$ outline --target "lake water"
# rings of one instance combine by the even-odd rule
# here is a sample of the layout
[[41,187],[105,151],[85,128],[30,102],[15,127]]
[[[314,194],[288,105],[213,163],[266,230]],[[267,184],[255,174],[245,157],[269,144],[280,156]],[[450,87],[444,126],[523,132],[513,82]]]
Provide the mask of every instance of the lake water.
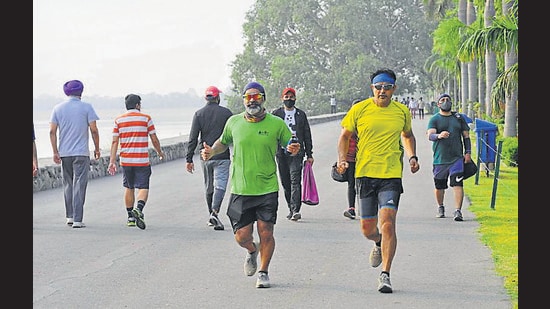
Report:
[[[165,108],[152,110],[142,109],[142,112],[149,114],[152,118],[157,131],[157,135],[160,140],[182,136],[182,141],[186,141],[191,127],[193,113],[201,107],[185,107],[183,108]],[[33,116],[38,158],[48,158],[52,157],[52,151],[49,139],[49,120],[51,111],[34,111]],[[125,111],[124,109],[101,110],[95,109],[100,119],[97,123],[100,135],[100,147],[102,151],[109,151],[112,139],[112,129],[114,122],[114,118]],[[93,150],[93,142],[90,137],[89,145],[91,150]]]

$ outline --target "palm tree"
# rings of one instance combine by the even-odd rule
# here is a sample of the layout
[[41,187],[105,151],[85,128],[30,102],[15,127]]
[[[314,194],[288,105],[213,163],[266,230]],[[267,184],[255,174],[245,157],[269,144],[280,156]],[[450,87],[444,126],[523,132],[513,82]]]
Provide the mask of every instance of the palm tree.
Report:
[[[471,61],[467,62],[468,70],[468,96],[465,102],[469,108],[463,110],[464,113],[473,118],[473,102],[479,102],[478,91],[478,71],[477,62],[478,60],[475,56]],[[473,25],[476,20],[476,15],[475,6],[471,0],[467,2],[466,24],[469,26]]]
[[[514,74],[508,74],[514,71],[513,67],[517,65],[518,60],[517,51],[518,36],[517,25],[517,8],[518,0],[503,0],[502,5],[504,19],[511,21],[510,26],[513,27],[511,32],[511,41],[505,50],[505,76],[514,76]],[[505,116],[504,131],[503,133],[504,137],[513,137],[517,136],[517,111],[518,87],[512,87],[509,89],[505,89],[505,101],[506,105]],[[517,67],[515,71],[516,72],[515,76],[517,77]]]
[[504,137],[513,137],[517,136],[517,68],[518,32],[517,13],[517,0],[503,1],[503,11],[507,14],[494,19],[492,25],[476,30],[469,34],[461,45],[458,52],[459,56],[466,59],[475,55],[483,55],[488,50],[504,57],[505,66],[503,71],[490,86],[490,96],[492,105],[496,107],[499,102],[505,101],[506,106],[505,115],[504,131],[503,133]]
[[[485,86],[486,90],[485,103],[481,108],[489,117],[493,118],[493,110],[491,102],[491,89],[497,77],[497,60],[495,52],[486,47],[485,50]],[[495,17],[495,13],[494,0],[486,0],[485,6],[484,17],[484,24],[486,28],[492,27],[493,22],[493,18]]]

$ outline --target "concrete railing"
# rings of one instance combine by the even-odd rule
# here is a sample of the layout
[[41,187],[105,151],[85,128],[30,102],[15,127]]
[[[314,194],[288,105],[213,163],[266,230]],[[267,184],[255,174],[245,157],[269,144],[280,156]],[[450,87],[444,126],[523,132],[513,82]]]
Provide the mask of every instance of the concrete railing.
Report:
[[[52,158],[45,158],[40,160],[40,165],[38,176],[33,178],[33,193],[36,192],[61,187],[63,184],[63,178],[60,164],[48,165],[44,165],[43,162],[53,162]],[[186,134],[181,136],[161,140],[161,147],[166,157],[161,161],[154,150],[150,147],[149,152],[151,160],[151,164],[153,165],[185,157],[187,150],[187,138]],[[92,179],[109,175],[107,171],[110,159],[110,155],[109,150],[102,151],[101,157],[97,160],[92,159],[90,165],[89,179]],[[308,117],[310,125],[342,119],[346,112]],[[118,167],[117,174],[122,170]]]

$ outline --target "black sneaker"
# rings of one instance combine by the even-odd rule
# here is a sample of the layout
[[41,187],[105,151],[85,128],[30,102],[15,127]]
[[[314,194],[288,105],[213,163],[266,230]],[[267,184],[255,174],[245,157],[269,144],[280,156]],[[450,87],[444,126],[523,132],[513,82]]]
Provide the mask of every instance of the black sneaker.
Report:
[[136,221],[136,226],[137,224],[138,228],[142,229],[142,230],[146,228],[146,225],[144,221],[144,216],[142,212],[142,211],[137,208],[134,208],[132,211],[134,217]]
[[209,222],[213,224],[214,226],[214,230],[224,230],[224,226],[221,222],[217,215],[214,213],[212,213],[210,217],[210,218]]
[[288,215],[285,217],[289,220],[292,218],[293,214],[293,213],[291,210]]
[[355,213],[355,209],[354,208],[350,208],[346,210],[343,215],[348,218],[351,219],[355,219],[356,215]]
[[208,224],[207,222],[208,226],[215,226],[216,222],[216,218],[215,220],[213,213],[211,213],[209,219]]

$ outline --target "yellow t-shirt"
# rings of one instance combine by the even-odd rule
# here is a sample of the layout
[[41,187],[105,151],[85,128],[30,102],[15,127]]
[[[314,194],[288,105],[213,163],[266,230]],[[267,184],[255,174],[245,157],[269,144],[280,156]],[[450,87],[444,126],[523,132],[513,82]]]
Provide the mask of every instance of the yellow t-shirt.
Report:
[[358,143],[357,148],[355,177],[390,178],[401,178],[403,171],[403,157],[404,151],[401,140],[401,133],[411,131],[411,115],[407,107],[399,102],[393,101],[386,107],[380,107],[376,105],[371,97],[353,105],[341,122],[341,126],[349,131],[358,133]]

